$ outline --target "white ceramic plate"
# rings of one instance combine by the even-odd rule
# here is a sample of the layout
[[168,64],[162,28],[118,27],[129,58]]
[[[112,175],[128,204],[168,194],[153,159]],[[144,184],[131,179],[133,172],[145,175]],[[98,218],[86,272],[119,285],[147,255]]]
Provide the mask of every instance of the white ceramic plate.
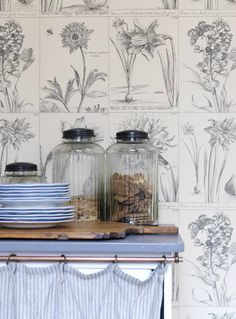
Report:
[[57,188],[69,188],[69,184],[67,183],[37,183],[39,184],[31,183],[25,184],[21,183],[23,184],[0,184],[0,190],[5,189],[13,189],[11,188],[20,189],[40,189]]
[[38,197],[42,198],[59,197],[63,197],[68,195],[68,193],[67,191],[59,192],[34,192],[30,191],[32,192],[14,192],[4,193],[0,192],[0,199],[4,199],[13,198],[13,197],[17,199],[17,198],[21,199],[22,197],[25,198],[31,198]]
[[73,206],[63,206],[61,207],[44,207],[40,208],[34,207],[36,208],[18,207],[12,208],[4,207],[0,207],[0,215],[3,213],[18,213],[16,214],[23,213],[65,213],[70,212],[75,210],[75,207]]
[[0,226],[8,228],[27,229],[34,229],[47,228],[54,227],[59,224],[66,224],[75,220],[73,219],[72,219],[67,221],[49,222],[36,222],[38,223],[30,222],[11,222],[13,221],[7,222],[0,222]]
[[44,214],[38,213],[29,214],[31,213],[18,214],[16,213],[11,213],[5,212],[7,213],[0,214],[0,219],[3,218],[36,218],[34,219],[43,218],[51,218],[53,219],[58,217],[61,218],[61,217],[65,218],[69,218],[74,216],[74,212],[72,211],[64,213],[54,213],[56,214],[46,213]]
[[10,208],[11,207],[32,207],[30,208],[37,207],[37,208],[50,206],[52,207],[56,207],[66,203],[69,202],[70,198],[68,197],[58,197],[44,198],[40,197],[36,198],[17,198],[17,199],[13,197],[9,198],[0,198],[0,205]]
[[52,216],[45,218],[47,217],[29,217],[25,218],[24,216],[20,216],[18,217],[12,217],[6,218],[0,217],[0,222],[8,222],[12,221],[17,222],[30,222],[28,221],[37,222],[42,222],[63,221],[67,221],[73,219],[73,215],[72,217],[64,217],[66,216],[60,217],[50,217]]
[[27,189],[21,190],[17,189],[5,190],[0,190],[0,195],[9,195],[14,194],[13,196],[17,195],[21,195],[26,194],[25,196],[28,196],[28,194],[33,194],[31,193],[38,194],[45,194],[45,195],[53,193],[57,193],[61,194],[70,192],[69,191],[69,188],[62,189],[58,188],[59,189],[42,189],[44,190],[38,189]]

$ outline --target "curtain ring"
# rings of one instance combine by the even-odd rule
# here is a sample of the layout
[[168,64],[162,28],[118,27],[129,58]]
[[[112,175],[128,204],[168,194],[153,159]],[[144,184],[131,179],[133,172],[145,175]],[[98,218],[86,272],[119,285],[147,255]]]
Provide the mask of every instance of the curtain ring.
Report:
[[118,263],[118,256],[116,255],[115,254],[113,263],[116,263],[114,264]]
[[67,263],[67,259],[65,255],[63,254],[59,257],[63,257],[64,259],[63,263],[64,261],[64,265],[68,264]]
[[167,259],[166,255],[161,256],[164,258],[163,265],[164,263],[164,267],[165,267],[167,263]]
[[[9,255],[6,262],[6,265],[9,265],[10,262],[10,258],[13,257],[17,257],[17,255],[13,253]],[[19,262],[18,260],[17,262]]]

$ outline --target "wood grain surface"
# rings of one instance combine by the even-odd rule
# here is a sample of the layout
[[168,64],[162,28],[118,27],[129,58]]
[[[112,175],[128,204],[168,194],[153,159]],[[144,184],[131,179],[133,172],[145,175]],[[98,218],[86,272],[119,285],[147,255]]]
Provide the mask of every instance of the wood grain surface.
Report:
[[0,228],[0,239],[48,239],[67,240],[78,239],[76,240],[85,239],[115,239],[124,238],[130,234],[174,234],[178,233],[178,227],[171,225],[145,226],[136,226],[128,224],[115,222],[69,222],[71,223],[56,226],[56,227],[44,229],[24,229],[4,228]]

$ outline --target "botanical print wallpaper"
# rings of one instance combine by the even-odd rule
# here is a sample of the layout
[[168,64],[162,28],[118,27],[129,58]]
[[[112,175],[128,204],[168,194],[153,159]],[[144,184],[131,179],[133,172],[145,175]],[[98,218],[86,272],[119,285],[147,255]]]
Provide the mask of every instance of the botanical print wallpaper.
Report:
[[119,130],[135,128],[147,131],[151,141],[159,150],[159,209],[160,223],[174,223],[178,225],[185,244],[184,263],[175,268],[173,291],[173,319],[236,319],[236,289],[234,284],[236,273],[236,170],[235,166],[236,146],[236,0],[24,0],[0,0],[0,168],[3,175],[6,163],[17,161],[29,161],[37,163],[41,173],[45,173],[52,149],[61,141],[63,130],[74,127],[86,127],[95,129],[97,142],[106,147],[114,142],[115,133]]

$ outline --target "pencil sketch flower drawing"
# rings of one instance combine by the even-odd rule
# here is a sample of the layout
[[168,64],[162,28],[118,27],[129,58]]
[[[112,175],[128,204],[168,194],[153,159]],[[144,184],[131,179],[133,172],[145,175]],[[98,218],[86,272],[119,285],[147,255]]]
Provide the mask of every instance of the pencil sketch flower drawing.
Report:
[[62,5],[63,1],[61,0],[41,0],[41,8],[42,12],[60,12],[62,8]]
[[118,55],[122,65],[126,80],[127,90],[125,97],[125,102],[129,103],[133,101],[135,92],[132,87],[132,82],[135,63],[138,55],[142,55],[149,64],[157,54],[158,57],[161,64],[163,78],[170,107],[176,107],[178,100],[177,84],[176,63],[176,56],[173,38],[169,35],[165,34],[160,34],[157,32],[158,26],[157,20],[153,20],[148,27],[142,27],[138,19],[134,19],[132,28],[121,18],[117,18],[113,23],[113,26],[116,30],[116,40],[110,39]]
[[[228,216],[222,212],[219,212],[210,217],[206,215],[201,215],[193,222],[188,225],[190,232],[191,238],[198,249],[202,251],[201,255],[197,257],[195,262],[191,262],[194,268],[194,272],[193,277],[199,279],[203,286],[200,292],[193,288],[192,293],[193,299],[203,305],[224,307],[231,306],[235,306],[236,300],[236,295],[228,293],[228,275],[231,268],[236,262],[236,242],[232,242],[233,227],[231,226],[231,222]],[[213,318],[217,318],[212,314]]]
[[210,10],[219,9],[219,0],[204,0],[204,6],[206,10]]
[[182,140],[190,156],[192,162],[194,166],[196,183],[195,184],[194,189],[194,193],[196,193],[196,194],[200,192],[199,177],[200,154],[202,147],[202,146],[199,147],[198,145],[197,138],[196,138],[194,126],[193,126],[188,123],[182,127],[183,134],[187,137],[189,142],[187,143],[183,138]]
[[[84,50],[87,49],[90,36],[94,31],[87,28],[84,23],[73,22],[65,26],[60,35],[62,42],[62,46],[69,49],[69,53],[72,54],[79,50],[81,57],[81,69],[82,76],[80,73],[75,67],[71,66],[74,73],[74,79],[69,79],[64,94],[61,86],[57,80],[55,76],[53,80],[48,80],[48,86],[43,87],[43,91],[47,93],[44,100],[52,100],[60,102],[66,112],[70,112],[69,105],[70,99],[74,94],[79,93],[80,95],[80,101],[77,107],[77,112],[81,112],[82,107],[84,101],[86,97],[95,98],[103,97],[107,95],[106,92],[100,91],[95,91],[91,90],[93,85],[98,81],[105,81],[107,74],[106,74],[95,69],[91,70],[87,75],[87,64]],[[76,88],[73,86],[76,85]]]
[[[235,313],[229,313],[225,312],[227,313],[222,314],[224,315],[220,314],[212,313],[208,313],[208,318],[211,319],[235,319]],[[186,319],[191,319],[189,315]]]
[[10,11],[11,9],[11,0],[0,0],[0,11]]
[[0,165],[0,172],[3,173],[4,171],[5,166],[8,162],[9,154],[12,153],[12,150],[16,152],[15,154],[15,158],[17,159],[18,151],[19,153],[22,144],[27,142],[31,139],[35,137],[35,136],[31,131],[30,129],[31,127],[30,123],[26,122],[26,118],[18,119],[11,121],[3,119],[0,119],[0,142],[1,146]]
[[233,319],[235,318],[234,314],[235,316],[235,313],[226,313],[223,315],[218,315],[213,313],[209,313],[210,319]]
[[198,104],[197,99],[193,94],[192,99],[193,105],[208,112],[227,112],[236,104],[236,100],[229,100],[227,94],[227,81],[232,71],[234,71],[236,67],[236,48],[231,48],[231,43],[233,35],[230,31],[230,27],[228,23],[220,18],[210,23],[201,20],[196,27],[189,30],[188,34],[191,46],[194,48],[194,52],[199,55],[202,59],[196,66],[197,70],[187,66],[188,69],[191,70],[193,79],[190,82],[200,87],[203,91],[202,96],[205,100],[203,105]]
[[27,49],[23,49],[24,36],[20,24],[13,20],[5,22],[3,25],[0,25],[0,112],[21,112],[27,104],[22,100],[20,98],[18,89],[18,85],[24,72],[29,68],[34,61],[33,50],[32,48]]
[[163,5],[165,9],[177,9],[178,7],[178,0],[162,0]]
[[[236,125],[234,122],[234,118],[226,119],[222,121],[210,120],[211,125],[204,129],[210,136],[209,143],[210,147],[209,156],[205,152],[204,169],[204,182],[207,202],[219,202],[219,195],[221,184],[222,177],[226,166],[229,149],[231,144],[236,142]],[[222,155],[220,161],[220,154]]]
[[68,1],[58,0],[41,0],[41,8],[42,12],[46,12],[57,13],[61,12],[70,13],[77,13],[75,14],[88,12],[91,13],[106,13],[107,11],[107,4],[108,0],[83,0],[83,4],[78,4],[79,0],[74,0],[74,4],[73,2],[68,3]]
[[[223,9],[225,5],[225,4],[230,3],[235,3],[235,0],[222,0],[224,1],[216,0],[204,0],[204,8],[207,10],[212,10]],[[222,6],[220,9],[220,5]]]
[[173,202],[177,201],[178,197],[178,170],[176,166],[173,167],[168,160],[165,153],[170,148],[176,147],[176,144],[174,142],[175,136],[170,136],[169,132],[167,127],[163,125],[161,119],[155,119],[147,115],[135,114],[133,117],[128,117],[120,122],[119,127],[120,130],[132,129],[136,129],[148,132],[150,142],[151,142],[158,148],[159,152],[159,158],[160,180],[160,200],[166,202]]
[[[205,195],[205,202],[219,202],[219,198],[222,187],[222,179],[225,169],[231,144],[236,142],[236,124],[233,117],[229,119],[225,118],[224,120],[220,121],[212,119],[209,120],[210,124],[203,130],[210,135],[210,137],[207,145],[198,145],[194,127],[188,123],[183,126],[182,129],[183,134],[188,138],[188,142],[183,139],[182,140],[190,156],[191,160],[194,165],[194,171],[196,183],[194,187],[194,193],[198,193],[201,191],[199,186],[200,184],[200,174],[203,178],[203,184]],[[200,153],[202,148],[204,148],[203,165],[203,172],[199,173],[200,159]]]

